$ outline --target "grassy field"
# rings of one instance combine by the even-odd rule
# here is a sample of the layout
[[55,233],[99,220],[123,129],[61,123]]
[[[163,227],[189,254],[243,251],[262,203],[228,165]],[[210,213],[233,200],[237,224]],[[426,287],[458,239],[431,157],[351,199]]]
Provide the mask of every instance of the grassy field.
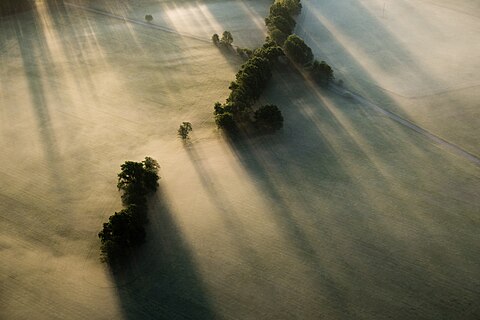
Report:
[[[115,6],[106,1],[78,1],[73,4],[142,22],[146,13],[154,15],[154,24],[176,32],[168,32],[71,6],[60,12],[42,3],[37,15],[27,14],[0,20],[0,117],[0,319],[270,319],[478,319],[480,247],[480,170],[476,165],[445,150],[428,139],[353,100],[322,91],[291,70],[277,71],[260,103],[277,103],[285,116],[285,127],[277,134],[230,141],[214,128],[212,102],[223,99],[241,61],[206,42],[188,36],[209,39],[211,33],[230,29],[241,46],[258,46],[263,42],[264,28],[256,23],[266,16],[270,1],[117,1]],[[147,243],[123,270],[112,270],[99,262],[97,233],[103,221],[121,206],[115,184],[120,164],[127,160],[141,160],[146,154],[159,160],[161,167],[160,191],[151,199]],[[359,80],[362,72],[341,72],[347,84],[369,99],[410,118],[470,150],[478,144],[478,132],[472,112],[479,100],[475,94],[441,93],[458,102],[456,110],[442,103],[442,115],[434,114],[429,123],[427,110],[442,96],[406,98],[403,104]],[[183,144],[175,135],[181,121],[193,122],[191,141]],[[307,28],[313,7],[321,9],[320,3],[308,2],[300,28]],[[344,52],[328,40],[323,47],[329,59]],[[448,112],[466,125],[459,131],[443,117]],[[401,81],[389,74],[391,83]]]
[[315,54],[333,65],[338,77],[344,80],[347,85],[369,99],[393,111],[477,155],[480,143],[478,136],[472,133],[480,127],[480,116],[478,107],[480,79],[478,75],[480,68],[478,31],[480,24],[480,7],[473,1],[409,1],[352,0],[340,2],[332,1],[307,1],[297,31],[312,47]]

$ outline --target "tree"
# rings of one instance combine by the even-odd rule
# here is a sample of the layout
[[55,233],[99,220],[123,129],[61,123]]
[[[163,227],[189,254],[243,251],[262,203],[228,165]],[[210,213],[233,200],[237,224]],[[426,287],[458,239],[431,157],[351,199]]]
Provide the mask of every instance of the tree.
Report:
[[269,31],[269,35],[272,40],[275,41],[276,44],[280,46],[283,46],[288,36],[288,34],[286,34],[280,30],[275,28]]
[[228,31],[224,31],[222,35],[221,42],[222,43],[225,45],[230,46],[233,42],[233,38],[232,34]]
[[143,162],[139,162],[127,161],[121,165],[121,171],[118,175],[118,179],[117,188],[123,192],[122,196],[122,200],[125,205],[136,204],[142,204],[146,201],[145,197],[148,193],[156,191],[158,184],[157,182],[159,178],[158,173],[159,166],[157,161],[147,156]]
[[295,26],[295,21],[289,16],[286,18],[282,16],[271,16],[273,17],[266,18],[266,24],[268,29],[271,30],[277,29],[288,35],[290,35],[292,32]]
[[217,35],[216,33],[212,35],[212,42],[216,45],[218,45],[220,41],[218,34]]
[[150,23],[152,20],[153,22],[153,16],[151,15],[145,15],[145,20]]
[[317,62],[319,61],[315,60],[312,65],[310,71],[311,74],[314,79],[322,85],[327,85],[334,79],[334,75],[333,70],[325,61]]
[[284,48],[285,54],[289,57],[295,62],[302,65],[306,65],[312,62],[313,58],[313,53],[310,47],[309,48],[301,38],[294,34],[288,37],[284,44]]
[[264,105],[257,110],[254,115],[255,119],[255,123],[258,128],[263,130],[270,131],[274,131],[278,130],[282,128],[284,119],[280,111],[277,106],[273,105]]
[[158,171],[160,167],[157,161],[150,157],[146,157],[142,162],[127,161],[121,165],[121,171],[118,175],[118,189],[122,191],[122,201],[125,207],[124,209],[110,216],[108,222],[104,223],[102,229],[98,235],[102,244],[101,248],[103,259],[111,263],[115,263],[126,257],[132,248],[141,244],[145,241],[145,232],[144,225],[147,221],[147,215],[146,195],[151,192],[156,191],[158,184]]
[[192,131],[192,127],[190,122],[183,122],[180,126],[178,130],[178,135],[184,140],[188,139],[188,136],[191,131]]
[[215,117],[215,121],[218,127],[223,128],[229,130],[234,130],[236,127],[235,120],[234,122],[233,114],[229,112],[223,112],[225,113],[217,114]]

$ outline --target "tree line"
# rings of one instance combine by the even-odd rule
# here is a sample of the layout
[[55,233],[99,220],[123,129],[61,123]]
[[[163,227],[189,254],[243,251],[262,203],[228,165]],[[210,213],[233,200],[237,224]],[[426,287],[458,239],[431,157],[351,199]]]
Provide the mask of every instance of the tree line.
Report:
[[142,162],[127,161],[121,165],[121,171],[118,175],[118,180],[117,187],[121,194],[122,203],[124,207],[121,211],[115,213],[109,217],[108,222],[103,223],[103,228],[98,235],[101,241],[101,250],[103,259],[110,263],[114,263],[119,262],[126,258],[129,252],[136,247],[144,243],[146,234],[144,226],[147,222],[147,195],[153,193],[157,190],[159,177],[158,172],[160,167],[157,161],[147,156]]
[[[235,80],[230,83],[230,93],[225,103],[215,102],[214,107],[215,122],[221,128],[232,131],[246,124],[253,124],[257,129],[267,131],[274,131],[282,128],[284,119],[278,107],[274,105],[261,106],[255,112],[252,108],[261,95],[272,75],[272,67],[279,57],[285,55],[295,64],[301,66],[309,75],[313,79],[321,85],[327,85],[334,79],[333,70],[326,62],[315,60],[311,48],[299,37],[293,33],[296,23],[294,17],[300,13],[302,6],[299,0],[278,0],[273,3],[269,11],[269,16],[264,19],[268,31],[268,35],[262,47],[255,50],[237,48],[237,53],[247,59],[235,76]],[[233,42],[233,37],[230,32],[225,31],[220,39],[216,33],[211,37],[215,45],[231,46]]]

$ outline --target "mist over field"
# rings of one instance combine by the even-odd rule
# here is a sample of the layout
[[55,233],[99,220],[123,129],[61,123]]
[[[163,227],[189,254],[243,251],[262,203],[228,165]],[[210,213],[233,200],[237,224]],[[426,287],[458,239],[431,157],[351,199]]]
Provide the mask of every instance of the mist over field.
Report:
[[[0,16],[0,319],[480,319],[480,278],[480,62],[480,5],[474,0],[395,1],[365,0],[305,0],[294,31],[311,47],[317,59],[326,61],[335,69],[335,89],[323,89],[288,65],[275,67],[273,77],[257,104],[277,104],[285,118],[283,128],[276,133],[231,139],[214,123],[213,104],[227,99],[230,83],[245,60],[212,44],[211,34],[230,30],[236,46],[253,49],[262,45],[267,34],[264,21],[272,0],[116,0],[36,1],[33,9]],[[101,262],[98,232],[109,216],[123,208],[116,185],[120,165],[127,160],[142,161],[148,155],[159,161],[159,189],[148,201],[147,241],[121,269]],[[187,142],[177,138],[178,126],[186,120],[194,127]]]

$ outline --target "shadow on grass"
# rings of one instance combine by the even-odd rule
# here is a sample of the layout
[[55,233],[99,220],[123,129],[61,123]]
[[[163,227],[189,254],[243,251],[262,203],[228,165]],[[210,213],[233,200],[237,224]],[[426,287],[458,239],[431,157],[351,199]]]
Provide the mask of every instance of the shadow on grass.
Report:
[[112,277],[116,283],[118,296],[126,319],[213,319],[217,318],[213,310],[201,278],[196,267],[193,256],[179,228],[164,196],[160,188],[150,201],[149,222],[146,227],[147,236],[146,243],[131,257],[130,261],[120,266],[115,266],[111,268]]

